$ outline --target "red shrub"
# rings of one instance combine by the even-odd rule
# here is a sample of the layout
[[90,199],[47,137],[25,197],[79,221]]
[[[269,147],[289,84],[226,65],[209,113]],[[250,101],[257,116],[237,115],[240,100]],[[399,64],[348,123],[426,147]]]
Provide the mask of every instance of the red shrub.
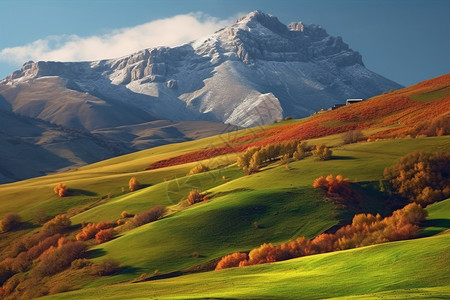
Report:
[[243,261],[247,260],[247,254],[245,253],[236,252],[236,253],[231,254],[224,257],[220,260],[215,269],[216,270],[226,269],[227,268],[238,267],[241,261]]
[[148,210],[135,215],[132,222],[136,226],[140,226],[157,220],[164,215],[165,211],[166,211],[166,207],[159,205],[157,205]]
[[99,230],[96,225],[95,223],[88,223],[82,230],[81,232],[76,235],[76,239],[80,241],[86,241],[93,238],[97,233]]
[[100,244],[108,241],[113,239],[117,233],[113,228],[108,228],[110,229],[104,229],[99,231],[95,236],[95,238],[98,244]]
[[62,238],[58,242],[58,246],[49,248],[48,250],[41,255],[39,265],[35,268],[33,270],[37,276],[46,276],[55,274],[69,267],[74,260],[83,257],[87,248],[86,244],[82,242],[78,241],[69,241]]

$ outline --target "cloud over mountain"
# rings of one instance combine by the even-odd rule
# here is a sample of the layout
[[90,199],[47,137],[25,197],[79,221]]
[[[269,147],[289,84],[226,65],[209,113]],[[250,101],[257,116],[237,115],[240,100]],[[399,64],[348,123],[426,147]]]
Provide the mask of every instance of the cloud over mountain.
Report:
[[201,13],[180,14],[169,18],[161,19],[132,27],[123,28],[114,30],[102,35],[83,37],[76,35],[69,35],[48,36],[25,45],[15,47],[5,48],[0,51],[0,61],[20,63],[30,60],[75,61],[100,60],[100,59],[120,57],[146,48],[161,46],[177,46],[205,36],[233,22],[235,18],[223,20]]

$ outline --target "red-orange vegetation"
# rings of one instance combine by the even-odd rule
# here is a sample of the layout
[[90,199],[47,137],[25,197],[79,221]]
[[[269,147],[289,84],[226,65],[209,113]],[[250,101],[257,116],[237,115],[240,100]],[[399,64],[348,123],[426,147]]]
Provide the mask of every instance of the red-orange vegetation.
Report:
[[76,235],[76,239],[80,241],[86,241],[93,238],[97,233],[99,231],[95,223],[89,223]]
[[248,254],[244,253],[237,252],[223,257],[217,265],[215,269],[216,270],[226,269],[227,268],[238,267],[240,262],[243,261],[247,260],[247,255]]
[[133,225],[136,226],[140,226],[157,220],[163,216],[166,211],[166,207],[161,205],[157,205],[148,210],[142,212],[135,215],[132,221]]
[[266,243],[250,251],[248,255],[239,252],[223,257],[216,266],[216,270],[232,267],[253,265],[274,262],[309,255],[359,247],[391,241],[407,239],[411,238],[416,235],[419,229],[418,224],[426,218],[427,212],[419,204],[411,203],[406,206],[402,209],[396,211],[389,217],[383,218],[378,214],[375,216],[371,214],[358,214],[354,216],[352,224],[342,227],[333,234],[323,233],[311,240],[306,239],[302,237],[290,242],[275,246],[270,243]]
[[445,199],[450,196],[450,153],[444,152],[428,152],[418,151],[406,155],[402,157],[394,164],[384,170],[384,176],[389,182],[393,191],[412,201],[423,204],[427,204]]
[[99,231],[95,236],[95,238],[98,244],[100,244],[111,240],[115,237],[117,233],[114,229],[115,228],[111,228],[107,229],[104,229]]
[[68,190],[68,188],[66,184],[64,183],[58,183],[54,188],[54,193],[60,197],[62,197],[67,196]]
[[[354,130],[371,129],[379,129],[379,131],[367,137],[371,139],[403,137],[410,135],[424,134],[423,132],[429,130],[431,135],[449,134],[450,129],[443,124],[434,120],[448,120],[450,108],[450,97],[445,94],[432,101],[419,101],[413,99],[417,96],[450,87],[450,74],[441,76],[398,91],[374,97],[365,101],[350,105],[289,124],[282,125],[226,141],[223,145],[207,149],[200,150],[152,163],[147,169],[154,169],[198,161],[233,152],[241,152],[250,147],[261,146],[282,142],[315,138]],[[389,126],[396,128],[382,129]]]
[[208,199],[208,197],[197,190],[192,190],[189,194],[186,200],[186,202],[190,205],[204,201]]
[[87,246],[83,242],[66,240],[65,238],[60,238],[56,247],[54,246],[49,248],[42,254],[40,258],[40,263],[36,267],[32,269],[32,273],[38,276],[46,276],[55,274],[69,267],[74,260],[83,257],[87,248]]
[[326,190],[328,195],[336,199],[344,201],[356,200],[356,194],[352,190],[350,186],[349,179],[345,178],[339,174],[335,177],[331,174],[324,178],[322,175],[314,180],[313,185],[314,188],[320,188]]
[[138,180],[137,181],[136,177],[132,177],[131,179],[130,177],[129,184],[129,190],[131,191],[135,191],[139,189],[140,188],[140,184]]

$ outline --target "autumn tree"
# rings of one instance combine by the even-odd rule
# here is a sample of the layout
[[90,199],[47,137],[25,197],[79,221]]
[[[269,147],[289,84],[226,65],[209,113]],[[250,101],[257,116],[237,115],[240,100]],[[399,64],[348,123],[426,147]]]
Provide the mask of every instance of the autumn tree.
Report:
[[66,184],[64,183],[58,183],[54,188],[54,193],[60,197],[64,197],[67,196],[68,192],[68,188]]
[[129,190],[131,191],[135,191],[139,189],[140,188],[140,184],[136,177],[132,177],[131,179],[130,177],[129,184]]
[[389,183],[392,190],[397,193],[413,202],[416,202],[424,205],[445,199],[450,197],[450,153],[446,152],[431,152],[417,151],[406,155],[400,158],[396,163],[389,167],[385,168],[383,176]]
[[251,174],[255,173],[259,171],[262,163],[262,159],[259,151],[255,151],[257,152],[254,152],[250,160],[250,162],[247,170],[247,174]]
[[96,233],[95,238],[95,239],[99,245],[100,244],[111,240],[115,237],[117,233],[114,229],[115,228],[110,228],[108,229],[103,229]]
[[321,145],[316,145],[315,149],[312,152],[312,153],[316,158],[316,159],[325,161],[330,159],[332,155],[332,150],[331,150],[323,144],[319,144]]

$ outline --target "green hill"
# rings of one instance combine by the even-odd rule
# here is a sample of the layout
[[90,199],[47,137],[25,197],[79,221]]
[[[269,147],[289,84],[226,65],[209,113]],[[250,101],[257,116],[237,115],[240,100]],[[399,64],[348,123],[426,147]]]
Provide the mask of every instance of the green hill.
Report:
[[[75,299],[126,299],[142,298],[175,299],[271,299],[276,295],[276,299],[318,299],[338,297],[354,299],[444,299],[450,297],[450,239],[449,224],[447,223],[444,233],[430,237],[389,243],[342,251],[316,255],[270,264],[203,273],[141,283],[114,285],[100,288],[88,289],[50,297],[52,299],[64,299],[68,297]],[[432,222],[440,219],[442,215],[450,216],[450,198],[429,208],[428,220]]]

